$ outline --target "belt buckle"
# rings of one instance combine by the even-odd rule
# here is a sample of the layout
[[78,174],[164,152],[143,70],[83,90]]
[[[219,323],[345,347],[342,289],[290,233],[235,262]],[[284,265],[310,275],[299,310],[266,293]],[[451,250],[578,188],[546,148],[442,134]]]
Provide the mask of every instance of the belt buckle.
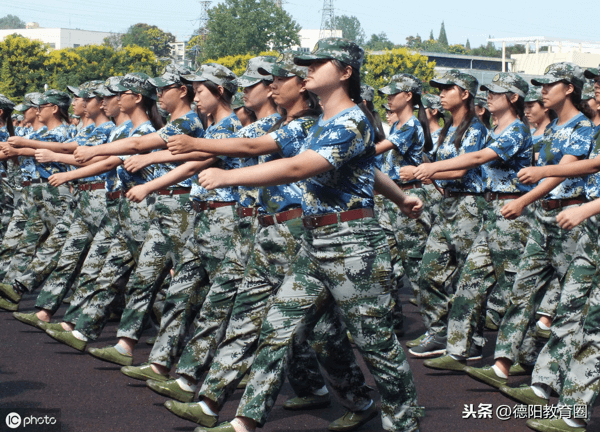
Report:
[[484,197],[485,201],[489,203],[490,202],[494,200],[493,193],[489,191],[484,193]]
[[545,211],[549,211],[550,209],[550,204],[549,200],[542,200],[541,202],[541,206]]
[[444,189],[444,198],[450,198],[451,196],[451,191],[448,189]]

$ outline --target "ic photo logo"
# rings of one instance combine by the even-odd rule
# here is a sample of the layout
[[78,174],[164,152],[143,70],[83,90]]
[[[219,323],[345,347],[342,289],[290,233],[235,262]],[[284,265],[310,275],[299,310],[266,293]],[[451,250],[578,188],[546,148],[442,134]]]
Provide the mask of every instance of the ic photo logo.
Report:
[[6,417],[5,421],[7,426],[11,429],[15,429],[19,427],[21,425],[22,421],[21,417],[18,413],[12,412],[6,416]]

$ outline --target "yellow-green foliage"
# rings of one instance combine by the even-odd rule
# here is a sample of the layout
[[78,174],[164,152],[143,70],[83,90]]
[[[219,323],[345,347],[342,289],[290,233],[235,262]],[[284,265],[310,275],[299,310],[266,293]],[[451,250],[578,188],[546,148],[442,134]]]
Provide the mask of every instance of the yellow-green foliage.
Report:
[[[242,55],[230,56],[222,57],[215,60],[211,59],[207,59],[205,63],[217,63],[228,68],[234,72],[237,76],[241,76],[244,72],[246,68],[248,61],[255,56],[251,54]],[[266,56],[268,55],[277,57],[279,54],[273,51],[268,52],[262,52],[258,55],[262,56]]]
[[0,92],[15,102],[21,102],[24,95],[29,92],[38,91],[43,88],[44,80],[44,63],[46,56],[46,46],[40,42],[31,40],[16,34],[7,37],[0,44]]
[[405,48],[398,48],[387,51],[382,55],[367,54],[362,68],[362,74],[363,82],[375,88],[376,91],[374,103],[383,119],[385,112],[381,105],[387,103],[386,98],[382,98],[377,89],[385,86],[393,75],[401,73],[408,73],[414,75],[422,81],[424,86],[424,92],[430,92],[431,88],[428,83],[434,76],[434,72],[435,62],[428,62],[427,57]]

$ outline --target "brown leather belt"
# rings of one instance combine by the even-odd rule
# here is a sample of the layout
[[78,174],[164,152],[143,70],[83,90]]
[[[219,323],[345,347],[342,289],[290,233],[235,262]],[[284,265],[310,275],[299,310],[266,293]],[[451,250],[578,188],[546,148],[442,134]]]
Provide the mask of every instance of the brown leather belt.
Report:
[[95,183],[86,183],[80,184],[77,186],[80,191],[90,191],[102,189],[105,189],[105,182],[97,182]]
[[32,179],[30,180],[30,184],[40,184],[47,183],[50,181],[47,179],[43,178],[39,178],[37,179]]
[[246,217],[255,216],[258,214],[258,209],[255,207],[239,207],[236,209],[238,217],[242,218]]
[[1,173],[0,176],[2,178],[6,178],[9,176],[5,173]]
[[484,199],[488,202],[499,200],[512,199],[517,199],[523,196],[525,194],[519,193],[512,194],[508,193],[488,192],[484,192]]
[[422,184],[420,181],[408,184],[395,183],[403,190],[408,190],[422,188]]
[[481,193],[467,192],[450,191],[446,189],[444,189],[444,198],[449,198],[465,196],[479,196],[483,195]]
[[335,224],[339,222],[345,222],[370,217],[374,217],[374,212],[373,208],[361,208],[357,209],[338,213],[333,213],[317,216],[308,216],[303,218],[303,224],[305,228],[312,229],[324,226]]
[[552,199],[550,200],[541,200],[541,206],[544,210],[548,211],[573,205],[586,203],[588,201],[584,199]]
[[167,195],[171,196],[174,195],[189,194],[191,190],[191,188],[176,188],[172,189],[160,189],[154,192],[160,195]]
[[109,200],[115,200],[120,198],[121,197],[125,197],[125,193],[119,190],[120,191],[108,192],[106,194],[106,198]]
[[31,181],[24,181],[21,183],[22,187],[26,187],[31,185]]
[[259,224],[263,227],[273,226],[276,223],[274,222],[281,223],[294,219],[302,217],[303,212],[301,208],[297,208],[290,210],[286,211],[277,213],[274,215],[259,215],[258,220]]
[[214,209],[228,206],[232,206],[236,204],[236,201],[229,202],[207,201],[192,201],[192,206],[196,212],[200,212],[204,211],[208,209]]

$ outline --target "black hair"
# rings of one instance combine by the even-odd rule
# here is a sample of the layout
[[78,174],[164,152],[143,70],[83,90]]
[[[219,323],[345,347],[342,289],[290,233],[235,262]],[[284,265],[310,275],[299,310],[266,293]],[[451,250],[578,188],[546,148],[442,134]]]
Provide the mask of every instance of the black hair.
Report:
[[164,120],[160,114],[156,105],[156,101],[149,97],[142,94],[142,108],[145,110],[152,125],[157,131],[162,128],[165,124]]
[[593,119],[595,116],[593,109],[591,108],[589,104],[589,100],[585,100],[581,102],[580,107],[580,111],[589,119]]
[[205,81],[201,83],[213,94],[213,95],[221,100],[221,101],[229,106],[232,102],[235,93],[230,92],[230,91],[223,87],[223,94],[219,90],[219,85],[216,84],[210,81]]
[[234,112],[239,109],[243,109],[246,114],[247,115],[252,119],[252,123],[257,121],[257,118],[255,112],[250,109],[244,106],[239,106],[241,107],[234,108]]
[[[582,101],[582,88],[577,86],[573,85],[573,92],[569,96],[571,101],[576,108],[581,112],[589,119],[594,118],[590,108],[588,104]],[[571,84],[567,82],[563,81],[566,85]]]
[[64,108],[57,105],[57,106],[59,109],[59,116],[62,122],[64,122],[68,124],[72,124],[71,123],[70,117],[68,112],[68,108]]
[[[362,102],[363,100],[361,94],[361,84],[360,71],[352,66],[352,73],[350,78],[348,81],[348,90],[349,98],[355,103],[356,103],[363,112],[374,129],[375,133],[374,140],[374,144],[378,143],[386,138],[383,129],[376,128],[376,122],[374,117],[372,114]],[[331,62],[341,71],[345,71],[348,65],[335,59]]]
[[[475,112],[474,95],[472,95],[470,91],[466,103],[467,111],[460,124],[456,129],[453,142],[457,150],[460,149],[464,135],[474,120],[479,121],[479,120]],[[442,144],[446,137],[449,129],[453,123],[453,118],[451,114],[440,133],[438,141],[438,145]]]
[[484,113],[480,116],[478,115],[479,118],[484,125],[488,130],[491,129],[492,125],[491,118],[491,114],[489,110],[483,106],[479,105],[479,108],[483,108],[484,109]]
[[381,118],[372,101],[367,101],[363,99],[362,103],[371,114],[372,115],[374,120],[373,127],[376,129],[383,131],[383,123]]
[[411,101],[413,104],[418,106],[418,119],[422,127],[424,134],[424,145],[423,150],[428,153],[433,149],[433,144],[429,127],[429,124],[426,113],[425,108],[422,102],[421,95],[416,93],[412,93],[412,97]]
[[2,108],[2,117],[0,117],[6,126],[6,127],[10,137],[15,136],[14,127],[12,120],[12,116],[13,110],[12,108]]
[[505,96],[510,105],[515,111],[518,118],[529,128],[530,126],[526,117],[524,113],[525,105],[525,101],[523,97],[519,95],[517,101],[514,103],[511,102],[511,98],[516,94],[512,92],[507,92],[509,93],[505,93]]

